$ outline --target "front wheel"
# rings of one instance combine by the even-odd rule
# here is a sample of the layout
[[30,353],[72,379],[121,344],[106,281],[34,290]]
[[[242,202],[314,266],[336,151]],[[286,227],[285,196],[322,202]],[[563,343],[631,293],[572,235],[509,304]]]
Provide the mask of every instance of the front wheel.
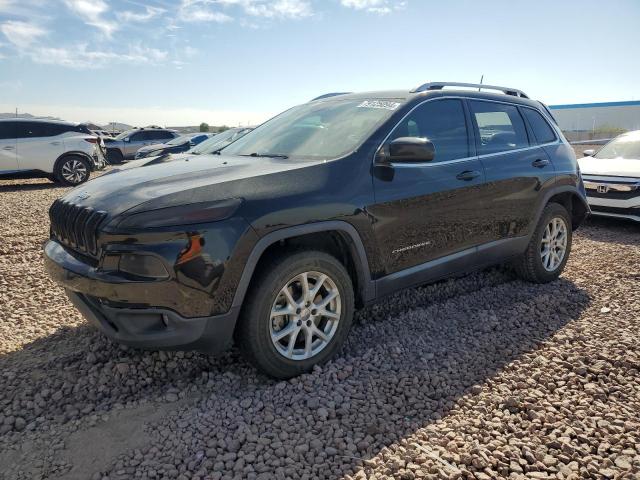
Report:
[[556,203],[550,203],[544,209],[538,224],[532,236],[526,251],[515,263],[515,270],[522,279],[537,283],[546,283],[557,279],[564,269],[570,253],[572,242],[572,227],[571,218],[564,206]]
[[54,172],[54,178],[59,183],[66,186],[75,186],[85,182],[89,179],[90,175],[91,167],[88,161],[80,156],[70,155],[60,160],[56,165]]
[[346,338],[350,329],[354,308],[354,296],[352,282],[344,266],[335,258],[323,252],[306,251],[293,254],[278,256],[261,270],[253,281],[236,335],[236,339],[246,356],[258,369],[271,376],[281,379],[286,379],[311,370],[314,365],[324,363],[337,352]]

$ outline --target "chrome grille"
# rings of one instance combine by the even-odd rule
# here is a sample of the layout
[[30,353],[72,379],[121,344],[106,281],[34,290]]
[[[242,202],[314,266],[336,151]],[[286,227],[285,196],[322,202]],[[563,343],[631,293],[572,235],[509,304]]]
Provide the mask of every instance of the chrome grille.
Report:
[[51,224],[51,236],[62,244],[87,255],[97,256],[97,228],[106,216],[106,212],[101,211],[97,211],[89,207],[82,207],[60,200],[56,200],[51,207],[49,211],[49,215]]

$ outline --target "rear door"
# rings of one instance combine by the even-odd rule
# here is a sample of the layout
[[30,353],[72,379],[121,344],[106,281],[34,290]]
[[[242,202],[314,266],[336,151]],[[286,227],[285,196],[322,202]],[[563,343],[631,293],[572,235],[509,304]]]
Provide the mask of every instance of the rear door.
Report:
[[541,191],[553,183],[555,178],[554,169],[545,152],[537,143],[528,129],[518,106],[509,103],[475,99],[468,100],[476,139],[477,148],[486,176],[487,186],[484,202],[493,219],[488,225],[487,240],[491,241],[527,235],[534,227],[537,213],[542,197]]
[[374,175],[375,204],[368,209],[375,219],[374,227],[378,245],[384,258],[386,273],[390,274],[422,264],[477,245],[481,238],[484,225],[482,209],[478,202],[484,182],[482,165],[475,155],[474,148],[469,138],[470,128],[463,100],[450,98],[426,101],[415,108],[401,120],[384,142],[383,149],[393,140],[400,137],[426,137],[435,145],[435,156],[432,161],[421,163],[392,164],[387,167],[375,167]]
[[59,130],[57,125],[44,122],[16,122],[17,150],[17,159],[20,170],[38,170],[49,173],[53,172],[53,168],[56,160],[63,153],[64,149],[63,141],[57,134]]
[[16,151],[16,137],[15,122],[9,121],[2,121],[0,124],[0,173],[12,172],[18,170],[17,156]]

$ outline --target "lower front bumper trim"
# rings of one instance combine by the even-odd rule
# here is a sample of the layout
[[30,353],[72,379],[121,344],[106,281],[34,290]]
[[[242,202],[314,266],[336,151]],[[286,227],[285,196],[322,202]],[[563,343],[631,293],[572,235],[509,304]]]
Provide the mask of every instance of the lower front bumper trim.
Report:
[[142,308],[114,308],[102,304],[92,297],[66,289],[67,294],[71,301],[86,319],[111,339],[121,344],[144,349],[189,350],[193,350],[209,353],[219,353],[227,349],[231,344],[239,309],[231,309],[228,313],[209,317],[185,318],[168,309]]

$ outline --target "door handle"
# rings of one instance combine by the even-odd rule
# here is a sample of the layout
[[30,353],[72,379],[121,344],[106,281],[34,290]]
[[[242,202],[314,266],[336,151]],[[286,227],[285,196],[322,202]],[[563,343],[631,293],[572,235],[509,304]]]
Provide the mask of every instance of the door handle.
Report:
[[464,171],[459,174],[456,177],[458,180],[469,181],[474,179],[480,176],[480,172],[476,171]]
[[532,162],[532,166],[538,168],[543,168],[551,163],[550,162],[548,159],[537,159]]
[[61,142],[57,141],[54,141],[49,143],[52,145],[60,145]]
[[3,147],[3,150],[13,150],[16,148],[13,146],[7,146]]

